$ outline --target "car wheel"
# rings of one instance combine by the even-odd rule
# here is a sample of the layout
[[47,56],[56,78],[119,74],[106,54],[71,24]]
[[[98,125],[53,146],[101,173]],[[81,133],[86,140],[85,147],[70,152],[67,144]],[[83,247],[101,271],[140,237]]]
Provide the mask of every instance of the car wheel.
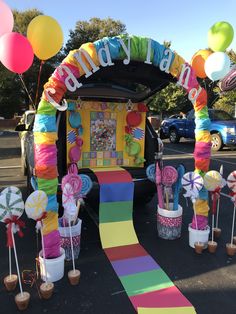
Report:
[[223,142],[221,137],[220,134],[216,133],[212,134],[211,134],[212,150],[213,151],[219,151],[223,146]]
[[176,129],[171,129],[169,133],[169,141],[172,143],[178,143],[180,140],[180,138]]

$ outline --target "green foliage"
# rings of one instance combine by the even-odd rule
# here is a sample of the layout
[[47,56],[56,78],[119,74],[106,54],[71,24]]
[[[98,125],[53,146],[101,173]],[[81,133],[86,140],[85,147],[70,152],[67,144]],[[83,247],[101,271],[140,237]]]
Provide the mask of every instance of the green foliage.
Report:
[[64,52],[67,56],[70,50],[77,49],[84,43],[93,42],[104,37],[110,37],[125,33],[126,29],[125,25],[119,20],[114,20],[110,18],[102,19],[94,17],[87,21],[77,21],[76,25],[75,30],[70,30],[69,40],[66,44]]
[[222,93],[218,101],[214,104],[214,108],[219,109],[221,109],[229,113],[234,116],[236,101],[236,91],[234,90],[226,93]]
[[14,27],[13,31],[20,33],[26,36],[27,32],[27,28],[32,19],[39,15],[40,15],[44,14],[40,11],[36,9],[32,9],[25,11],[21,12],[17,10],[15,10],[13,11],[14,21]]
[[187,94],[183,88],[178,85],[174,83],[170,83],[167,87],[163,89],[155,95],[152,98],[148,103],[148,106],[151,111],[158,113],[169,113],[178,112],[182,111],[185,112],[191,109],[192,105],[188,98]]

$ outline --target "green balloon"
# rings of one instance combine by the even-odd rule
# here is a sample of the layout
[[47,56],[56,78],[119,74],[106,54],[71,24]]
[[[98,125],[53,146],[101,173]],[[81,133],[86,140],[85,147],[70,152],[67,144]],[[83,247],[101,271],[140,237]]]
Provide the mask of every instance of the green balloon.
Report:
[[226,49],[231,43],[233,39],[234,35],[234,31],[232,25],[227,22],[223,21],[215,23],[209,30],[208,33],[208,46],[215,52],[219,51],[224,52]]

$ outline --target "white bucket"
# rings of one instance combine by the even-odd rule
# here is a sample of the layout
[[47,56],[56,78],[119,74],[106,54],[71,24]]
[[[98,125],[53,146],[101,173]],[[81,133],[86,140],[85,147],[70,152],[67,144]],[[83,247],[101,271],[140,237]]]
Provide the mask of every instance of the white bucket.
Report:
[[[63,278],[64,274],[64,268],[65,252],[63,248],[60,248],[60,252],[61,254],[60,256],[56,258],[46,259],[45,260],[47,275],[47,280],[51,282],[55,282]],[[41,279],[44,281],[46,281],[44,260],[42,255],[43,255],[42,251],[40,251],[39,254],[39,259],[40,269]]]
[[190,224],[188,228],[189,232],[189,246],[193,248],[195,248],[194,244],[197,242],[200,242],[204,244],[204,249],[206,249],[208,245],[209,236],[210,230],[209,226],[207,226],[207,229],[203,230],[197,230],[190,227]]
[[162,239],[173,240],[178,238],[181,236],[182,218],[183,209],[179,204],[178,206],[178,210],[173,210],[173,203],[169,203],[169,210],[161,208],[158,205],[157,216],[157,228],[159,237],[164,238]]

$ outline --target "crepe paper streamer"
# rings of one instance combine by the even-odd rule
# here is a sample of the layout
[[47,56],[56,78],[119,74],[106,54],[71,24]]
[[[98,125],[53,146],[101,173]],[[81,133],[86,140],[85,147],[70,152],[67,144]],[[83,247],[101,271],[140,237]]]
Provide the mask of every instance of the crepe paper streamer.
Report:
[[162,180],[162,173],[160,168],[158,162],[156,162],[156,181],[155,179],[157,187],[158,200],[158,204],[160,208],[164,208],[164,202],[163,198],[162,185],[161,186]]
[[19,188],[14,186],[11,186],[7,187],[0,192],[0,196],[2,194],[11,193],[16,194],[20,196],[22,199],[22,194]]
[[156,171],[155,164],[150,164],[146,169],[146,174],[148,178],[151,182],[156,183]]
[[182,185],[186,192],[184,195],[186,197],[190,197],[193,203],[194,202],[195,202],[198,196],[199,191],[202,189],[203,185],[203,178],[198,174],[194,172],[189,172],[185,173],[182,179]]
[[219,83],[219,87],[222,92],[226,92],[234,90],[236,87],[236,66],[233,66],[233,67],[229,72]]
[[76,197],[78,197],[80,194],[82,197],[87,195],[90,191],[92,188],[93,184],[91,179],[88,175],[82,174],[80,174],[79,177],[81,178],[82,184],[81,191],[78,193],[76,193]]
[[63,192],[66,184],[69,183],[71,186],[73,190],[74,195],[80,194],[82,186],[82,181],[80,176],[76,174],[68,174],[62,178],[61,187]]
[[179,197],[180,191],[182,187],[182,178],[185,172],[185,168],[182,164],[177,167],[177,169],[178,177],[176,181],[173,186],[173,204],[173,210],[178,210],[179,201]]
[[52,179],[44,179],[38,178],[38,188],[39,190],[43,190],[47,195],[53,195],[57,193],[58,178]]
[[48,202],[48,198],[45,192],[40,190],[37,190],[30,194],[26,200],[25,205],[25,210],[28,217],[34,220],[39,220],[42,216],[46,209]]
[[48,115],[40,114],[36,114],[35,117],[34,127],[34,131],[39,132],[56,132],[56,119],[55,115]]
[[13,193],[5,193],[0,195],[0,220],[1,222],[5,222],[6,219],[10,219],[14,216],[19,218],[23,213],[24,211],[24,203],[21,196],[17,194]]
[[43,144],[36,144],[34,145],[35,155],[35,160],[36,166],[39,165],[44,165],[53,166],[57,165],[57,159],[56,152],[57,154],[57,149],[55,144],[51,145]]

